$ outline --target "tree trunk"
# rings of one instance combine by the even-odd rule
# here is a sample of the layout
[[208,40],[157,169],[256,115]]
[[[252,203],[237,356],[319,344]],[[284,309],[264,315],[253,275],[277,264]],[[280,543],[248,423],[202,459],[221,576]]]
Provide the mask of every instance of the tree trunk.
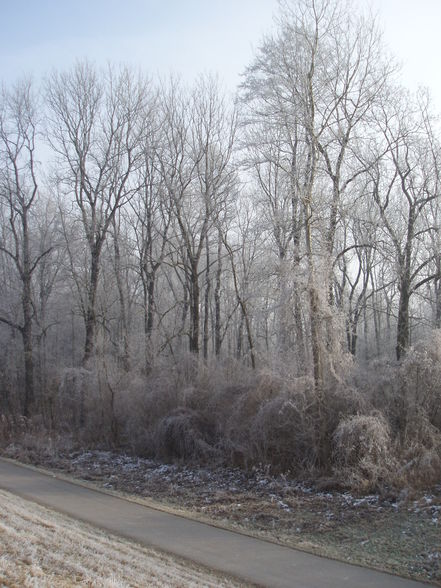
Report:
[[306,357],[305,340],[302,316],[302,311],[300,298],[298,292],[294,292],[294,312],[295,332],[297,356],[298,367],[297,368],[297,372],[299,376],[305,375],[307,372],[307,364]]
[[438,277],[436,279],[434,284],[435,292],[435,327],[440,330],[441,326],[441,257],[437,256],[436,260],[437,270]]
[[154,272],[146,273],[143,275],[142,282],[143,280],[144,314],[144,329],[145,373],[150,373],[152,366],[152,341],[151,341],[154,324],[154,310],[155,276]]
[[220,294],[221,288],[222,266],[221,253],[222,255],[222,241],[220,233],[219,235],[217,257],[216,283],[214,292],[215,314],[215,331],[214,335],[215,339],[215,354],[217,358],[220,354],[222,341],[221,330],[221,303]]
[[348,319],[346,324],[347,340],[348,351],[350,352],[352,356],[356,357],[357,341],[358,337],[357,333],[358,327],[358,323],[360,314],[356,312],[356,314],[352,316]]
[[34,383],[34,365],[33,352],[32,329],[32,319],[30,299],[27,298],[23,300],[24,322],[23,327],[21,332],[22,336],[24,352],[25,385],[25,391],[23,411],[23,415],[28,418],[31,414],[35,398]]
[[400,286],[400,295],[398,316],[397,331],[396,356],[398,361],[403,357],[406,351],[409,346],[410,340],[409,308],[410,294],[410,290],[408,280],[404,279]]
[[115,219],[113,223],[114,229],[114,247],[116,280],[120,307],[120,321],[122,333],[121,332],[122,346],[122,354],[119,350],[120,355],[119,360],[124,371],[129,373],[130,369],[129,335],[128,323],[126,299],[124,291],[123,282],[121,274],[121,257],[116,224]]
[[241,314],[240,321],[238,328],[236,342],[236,359],[240,360],[242,357],[243,341],[243,337],[244,315],[243,310],[240,306],[241,310]]
[[278,286],[279,296],[277,318],[277,347],[279,352],[283,355],[287,352],[289,344],[288,341],[288,313],[290,294],[287,282],[287,263],[284,255],[279,254],[278,263],[279,267],[278,276]]
[[210,301],[211,282],[210,273],[210,260],[208,239],[206,239],[206,265],[207,263],[206,272],[206,285],[204,301],[204,313],[203,336],[203,356],[206,361],[208,358],[209,328]]
[[88,304],[86,312],[85,323],[86,334],[85,335],[85,347],[83,361],[82,363],[84,367],[95,353],[96,349],[96,298],[98,286],[99,272],[99,251],[96,250],[91,253],[91,270],[88,297]]
[[401,277],[400,278],[400,295],[398,316],[397,333],[396,354],[397,360],[400,360],[409,346],[410,340],[409,307],[411,292],[411,270],[412,244],[414,236],[414,230],[416,215],[415,205],[411,204],[409,211],[407,227],[407,235],[404,254],[400,260]]
[[321,395],[323,380],[323,371],[321,347],[320,334],[319,299],[315,283],[315,273],[313,260],[312,243],[311,226],[310,222],[311,216],[310,206],[306,202],[305,219],[305,232],[306,248],[309,267],[309,285],[308,290],[310,318],[311,344],[313,363],[313,369],[314,385],[320,399]]
[[199,355],[200,319],[200,291],[197,267],[192,266],[190,280],[190,323],[189,346],[190,352]]
[[29,417],[31,413],[31,409],[35,399],[34,380],[34,365],[33,350],[32,329],[33,311],[32,302],[31,279],[32,275],[31,266],[29,244],[29,233],[27,211],[25,208],[22,215],[23,235],[23,272],[22,276],[23,286],[22,296],[23,324],[21,331],[23,343],[24,355],[25,383],[23,413],[25,417]]

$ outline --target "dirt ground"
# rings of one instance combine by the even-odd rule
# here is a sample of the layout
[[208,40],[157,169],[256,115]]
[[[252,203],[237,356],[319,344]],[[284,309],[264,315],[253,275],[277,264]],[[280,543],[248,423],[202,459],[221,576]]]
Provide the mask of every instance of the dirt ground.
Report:
[[399,498],[375,495],[356,497],[348,493],[321,491],[316,487],[282,476],[275,477],[257,469],[247,472],[238,469],[189,467],[177,464],[161,464],[154,461],[106,451],[92,451],[59,453],[28,450],[12,445],[2,454],[57,471],[106,489],[131,495],[152,505],[253,535],[262,537],[314,553],[395,573],[441,586],[441,486],[437,486],[424,493],[403,493]]

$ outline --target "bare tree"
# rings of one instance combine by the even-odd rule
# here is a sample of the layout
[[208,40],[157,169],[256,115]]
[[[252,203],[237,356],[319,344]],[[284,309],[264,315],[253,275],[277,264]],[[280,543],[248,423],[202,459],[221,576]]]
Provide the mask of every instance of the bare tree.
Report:
[[152,368],[154,353],[154,347],[152,339],[155,326],[155,318],[159,319],[156,301],[157,278],[168,252],[168,242],[171,217],[170,207],[168,203],[165,179],[162,173],[164,145],[163,141],[162,120],[153,102],[152,122],[143,143],[143,161],[138,173],[138,179],[139,189],[129,205],[133,214],[129,220],[135,234],[137,266],[142,286],[142,305],[143,309],[145,370],[147,374]]
[[[236,219],[237,225],[230,228],[232,234],[231,238],[226,227],[220,234],[229,259],[235,296],[237,301],[237,308],[239,312],[236,340],[236,356],[239,360],[243,357],[249,357],[250,363],[254,370],[257,366],[255,337],[252,324],[253,315],[251,302],[252,296],[256,298],[257,294],[251,283],[252,277],[251,273],[255,270],[256,259],[261,251],[258,245],[261,236],[256,229],[254,215],[249,202],[245,201],[242,205],[238,203]],[[244,327],[247,346],[244,350],[243,342]]]
[[[280,246],[280,218],[287,222],[289,210],[275,210],[284,182],[291,195],[291,233],[285,231],[295,261],[292,271],[299,273],[301,257],[307,262],[310,342],[314,378],[317,390],[321,390],[326,366],[332,370],[332,346],[331,319],[334,303],[334,271],[338,272],[345,245],[339,234],[344,234],[345,209],[358,197],[358,179],[367,173],[372,162],[360,159],[358,152],[363,136],[371,136],[373,109],[382,100],[383,90],[395,68],[392,60],[386,61],[380,35],[374,20],[357,15],[350,3],[342,3],[335,0],[297,0],[282,3],[276,33],[265,38],[251,65],[247,68],[242,90],[243,101],[246,105],[244,120],[250,130],[245,138],[260,185],[273,219],[275,241],[279,243],[279,256],[287,253]],[[297,309],[295,322],[300,336],[301,314]]]
[[0,316],[0,322],[18,330],[22,339],[24,355],[24,391],[23,414],[29,417],[34,401],[34,362],[33,329],[35,314],[32,287],[34,274],[52,248],[49,243],[43,251],[35,247],[33,231],[35,222],[34,213],[39,197],[39,191],[36,152],[36,146],[39,133],[38,106],[30,81],[21,81],[10,91],[3,89],[1,94],[0,117],[0,155],[2,168],[0,172],[0,202],[7,225],[3,227],[0,251],[12,263],[20,285],[21,316],[8,316],[3,310]]
[[411,298],[422,286],[437,278],[439,272],[433,266],[434,261],[426,246],[427,236],[436,229],[436,220],[425,214],[431,204],[438,196],[437,153],[434,149],[428,120],[427,103],[421,101],[410,111],[411,98],[396,91],[394,97],[390,96],[382,111],[380,126],[387,149],[386,156],[371,169],[372,189],[373,198],[380,212],[384,233],[388,236],[393,254],[393,264],[396,269],[399,293],[396,347],[397,360],[401,358],[410,344],[410,326],[409,313]]
[[128,68],[117,71],[109,68],[107,72],[100,75],[96,69],[85,62],[64,73],[53,73],[47,85],[47,97],[52,116],[49,137],[50,143],[58,157],[58,180],[60,188],[65,195],[72,198],[79,212],[89,251],[88,273],[82,303],[85,325],[84,364],[94,355],[97,323],[97,293],[100,271],[100,261],[104,243],[117,212],[129,201],[137,189],[132,172],[138,168],[142,161],[141,147],[144,134],[145,118],[146,80],[136,77]]
[[189,331],[189,351],[199,355],[200,347],[200,307],[201,291],[200,276],[202,272],[201,262],[208,233],[225,207],[229,196],[232,174],[230,167],[236,124],[236,116],[234,112],[228,113],[216,81],[211,78],[201,78],[189,97],[175,82],[171,87],[168,96],[165,115],[167,150],[167,154],[161,163],[174,223],[176,251],[182,251],[181,262],[185,277],[185,282],[189,297],[190,324]]

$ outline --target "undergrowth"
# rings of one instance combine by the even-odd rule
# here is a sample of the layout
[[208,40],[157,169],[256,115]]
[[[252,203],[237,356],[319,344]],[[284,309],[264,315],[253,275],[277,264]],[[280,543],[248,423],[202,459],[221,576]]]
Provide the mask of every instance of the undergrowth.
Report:
[[0,445],[20,443],[29,450],[54,452],[65,446],[96,446],[123,449],[137,455],[168,461],[180,460],[188,463],[230,465],[246,468],[261,466],[298,477],[317,477],[360,493],[387,490],[399,492],[405,487],[426,488],[441,481],[441,335],[436,331],[432,338],[411,350],[401,364],[377,363],[363,368],[355,367],[343,377],[329,377],[319,397],[310,378],[287,378],[267,370],[258,372],[231,361],[207,364],[188,355],[176,360],[173,366],[157,366],[147,377],[137,373],[123,373],[105,358],[86,369],[68,369],[54,377],[43,400],[41,415],[32,419],[0,414]]

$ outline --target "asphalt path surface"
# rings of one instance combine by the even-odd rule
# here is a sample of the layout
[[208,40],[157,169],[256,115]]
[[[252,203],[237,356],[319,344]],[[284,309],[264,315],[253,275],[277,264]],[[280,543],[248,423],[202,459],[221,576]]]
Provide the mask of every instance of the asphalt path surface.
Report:
[[428,585],[384,573],[323,558],[206,524],[158,510],[70,481],[0,458],[0,487],[14,494],[98,527],[109,532],[190,560],[214,570],[234,576],[255,585],[278,588],[416,588]]

